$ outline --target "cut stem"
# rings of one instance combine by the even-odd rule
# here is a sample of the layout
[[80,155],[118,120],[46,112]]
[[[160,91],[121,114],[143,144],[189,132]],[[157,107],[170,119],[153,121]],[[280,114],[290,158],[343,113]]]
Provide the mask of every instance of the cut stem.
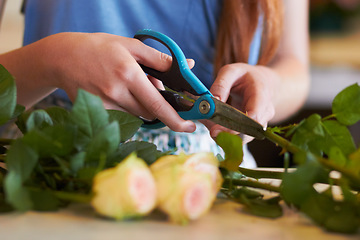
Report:
[[270,191],[280,193],[280,187],[275,186],[267,183],[263,183],[249,179],[225,179],[225,183],[233,184],[231,185],[234,186],[244,186],[256,188]]
[[[335,162],[330,160],[332,159],[327,159],[317,156],[315,156],[320,164],[330,169],[330,170],[334,170],[339,172],[353,182],[355,186],[360,186],[360,176],[355,173],[355,172],[351,170],[338,165],[334,163]],[[304,151],[286,139],[272,132],[272,131],[268,129],[265,131],[265,135],[267,139],[273,142],[277,145],[281,147],[286,151],[288,151],[294,154],[299,152]]]
[[0,145],[7,146],[11,144],[14,140],[15,139],[12,139],[0,138]]
[[283,173],[285,172],[276,171],[258,170],[254,169],[250,169],[239,167],[239,171],[243,174],[249,177],[257,179],[265,178],[276,179],[282,179],[283,177]]

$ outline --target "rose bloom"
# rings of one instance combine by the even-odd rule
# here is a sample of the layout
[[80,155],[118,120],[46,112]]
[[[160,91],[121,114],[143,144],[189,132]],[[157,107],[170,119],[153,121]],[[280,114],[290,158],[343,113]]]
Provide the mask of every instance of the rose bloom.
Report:
[[153,210],[156,204],[157,194],[155,181],[150,170],[144,161],[136,156],[135,154],[131,154],[114,168],[110,168],[102,171],[97,174],[94,179],[92,189],[94,194],[91,203],[96,212],[103,216],[114,218],[118,220],[146,215]]
[[158,200],[159,208],[168,215],[173,222],[181,224],[185,224],[192,220],[197,219],[206,213],[211,207],[214,201],[223,181],[218,167],[219,163],[213,154],[209,153],[198,153],[191,155],[181,155],[177,156],[173,155],[165,156],[159,159],[150,167],[154,175],[158,191]]

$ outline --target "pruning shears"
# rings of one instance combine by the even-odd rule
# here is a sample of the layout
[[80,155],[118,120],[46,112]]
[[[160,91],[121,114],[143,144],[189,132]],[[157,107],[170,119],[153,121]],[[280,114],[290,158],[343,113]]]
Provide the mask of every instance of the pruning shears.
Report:
[[[134,37],[142,41],[148,39],[152,39],[157,41],[164,45],[170,52],[172,56],[172,64],[169,70],[165,72],[161,72],[151,68],[141,65],[144,72],[160,80],[170,90],[159,90],[162,95],[178,113],[184,120],[196,120],[207,119],[215,123],[235,131],[252,136],[258,139],[264,139],[264,127],[241,111],[221,101],[216,99],[190,69],[183,53],[179,46],[169,37],[159,32],[148,29],[144,29],[137,32]],[[152,121],[144,121],[143,127],[150,128],[160,128],[166,126],[157,119]],[[191,96],[186,95],[186,98],[178,93],[190,93]]]

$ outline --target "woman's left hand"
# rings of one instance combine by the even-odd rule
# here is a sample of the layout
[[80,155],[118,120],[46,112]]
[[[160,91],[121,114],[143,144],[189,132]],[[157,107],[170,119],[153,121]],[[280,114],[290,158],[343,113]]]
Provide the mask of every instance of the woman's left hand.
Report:
[[[250,117],[257,121],[266,128],[269,121],[274,117],[275,111],[273,100],[274,91],[279,81],[279,76],[274,71],[267,67],[263,66],[254,66],[243,63],[233,63],[225,66],[221,68],[210,90],[213,95],[220,100],[227,103],[244,112]],[[206,120],[203,122],[210,131],[210,135],[214,138],[222,131],[235,132]],[[254,138],[244,135],[243,140],[244,144],[252,140]]]

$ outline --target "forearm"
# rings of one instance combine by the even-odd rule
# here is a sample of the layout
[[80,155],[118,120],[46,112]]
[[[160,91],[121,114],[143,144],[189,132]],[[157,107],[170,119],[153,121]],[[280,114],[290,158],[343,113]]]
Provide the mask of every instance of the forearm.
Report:
[[309,69],[308,65],[306,61],[302,61],[295,57],[289,56],[285,56],[287,57],[282,57],[272,63],[269,67],[275,72],[277,79],[276,84],[274,90],[273,101],[275,108],[275,115],[271,122],[271,123],[276,124],[290,117],[294,114],[299,111],[304,104],[307,98],[310,86],[310,80]]
[[277,55],[269,66],[274,71],[277,76],[277,78],[274,90],[273,101],[275,109],[275,116],[271,121],[271,123],[278,123],[288,118],[300,110],[307,98],[310,86],[309,63],[309,44],[308,21],[308,1],[285,0],[284,25],[283,36],[278,51]]
[[41,41],[0,55],[0,63],[14,76],[17,87],[17,98],[18,104],[24,105],[26,108],[30,107],[37,102],[55,90],[55,87],[50,83],[49,79],[51,74],[50,70],[47,66],[48,61],[45,55],[47,51],[45,45],[47,44],[43,41]]

